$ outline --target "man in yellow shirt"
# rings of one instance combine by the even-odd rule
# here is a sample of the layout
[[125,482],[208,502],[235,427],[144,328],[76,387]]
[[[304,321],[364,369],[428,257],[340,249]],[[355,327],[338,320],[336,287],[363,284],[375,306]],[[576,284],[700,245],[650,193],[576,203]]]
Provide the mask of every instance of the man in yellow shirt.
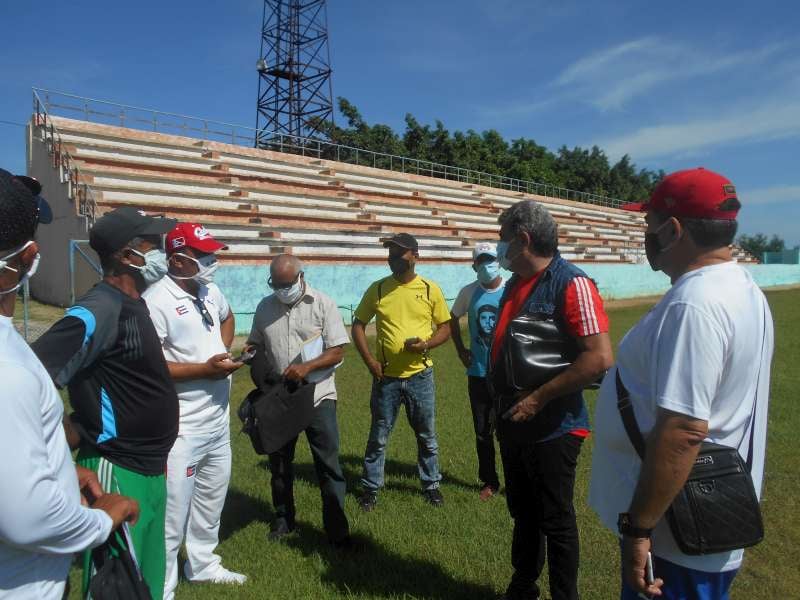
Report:
[[[366,449],[363,475],[361,481],[363,492],[358,504],[366,512],[373,510],[377,503],[377,492],[383,484],[386,445],[396,420],[401,404],[405,404],[407,418],[416,435],[418,446],[418,469],[426,502],[434,506],[443,505],[443,498],[439,488],[441,477],[438,461],[438,445],[435,430],[435,391],[430,350],[446,342],[450,334],[450,314],[440,287],[435,283],[416,274],[415,267],[419,254],[418,241],[408,233],[401,233],[382,241],[389,250],[388,261],[392,275],[372,283],[355,311],[352,332],[354,343],[374,378],[370,403],[372,422]],[[365,325],[376,317],[376,357],[370,352],[365,333]]]

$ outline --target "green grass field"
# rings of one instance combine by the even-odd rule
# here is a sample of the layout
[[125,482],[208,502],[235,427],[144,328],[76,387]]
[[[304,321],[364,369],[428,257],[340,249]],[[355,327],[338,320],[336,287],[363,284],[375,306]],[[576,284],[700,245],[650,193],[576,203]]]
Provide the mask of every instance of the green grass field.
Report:
[[[401,414],[389,446],[386,471],[387,483],[375,512],[363,515],[357,507],[355,497],[369,424],[369,375],[352,347],[337,375],[342,464],[348,481],[347,510],[353,534],[366,546],[361,553],[339,555],[329,548],[322,529],[320,499],[306,442],[300,439],[296,461],[296,497],[300,532],[281,543],[268,543],[266,535],[272,515],[266,461],[253,453],[248,439],[239,433],[238,419],[231,420],[234,455],[233,476],[222,520],[220,552],[227,567],[247,574],[250,579],[244,587],[223,587],[180,583],[177,598],[264,598],[273,600],[366,598],[491,599],[503,591],[510,575],[511,524],[502,495],[486,503],[478,501],[474,439],[463,370],[450,343],[434,352],[437,393],[437,415],[445,507],[436,510],[423,503],[416,473],[416,445],[411,431]],[[800,382],[795,362],[800,355],[800,289],[768,293],[775,320],[776,335],[765,490],[762,504],[766,523],[766,541],[747,552],[743,568],[734,584],[732,598],[786,599],[800,597],[798,481],[797,434],[800,429],[800,413],[793,404]],[[618,548],[614,534],[602,528],[586,502],[592,447],[591,437],[584,446],[578,469],[576,501],[582,546],[580,586],[583,599],[618,599]],[[614,345],[650,306],[641,305],[610,310]],[[237,405],[251,387],[247,373],[238,373],[234,383],[233,406]]]

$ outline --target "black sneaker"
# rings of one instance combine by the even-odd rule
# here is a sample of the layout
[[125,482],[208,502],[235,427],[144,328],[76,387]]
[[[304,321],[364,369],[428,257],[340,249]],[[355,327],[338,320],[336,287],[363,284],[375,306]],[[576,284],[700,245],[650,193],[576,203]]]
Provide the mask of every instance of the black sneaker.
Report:
[[364,491],[358,500],[358,504],[361,509],[365,512],[371,512],[376,508],[377,504],[377,492],[373,491]]
[[524,581],[518,578],[513,577],[507,588],[505,593],[501,595],[499,600],[541,600],[537,583],[534,581]]
[[442,506],[444,503],[444,499],[439,489],[438,488],[434,488],[423,491],[423,495],[426,501],[433,506],[438,507]]
[[295,529],[294,525],[290,525],[285,519],[278,519],[273,522],[270,528],[270,531],[267,536],[269,541],[278,541],[288,536],[293,533]]

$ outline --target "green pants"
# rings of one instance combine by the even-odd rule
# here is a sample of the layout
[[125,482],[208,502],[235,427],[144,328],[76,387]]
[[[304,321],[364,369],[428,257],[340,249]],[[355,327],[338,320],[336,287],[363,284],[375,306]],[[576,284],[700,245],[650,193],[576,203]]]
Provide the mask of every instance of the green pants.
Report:
[[[138,521],[130,530],[135,553],[144,579],[154,600],[160,600],[163,596],[166,562],[165,537],[166,482],[165,475],[143,475],[113,464],[101,456],[93,449],[82,449],[78,452],[77,463],[98,473],[98,478],[103,489],[107,492],[119,493],[137,500],[140,506],[140,513]],[[83,553],[83,598],[87,597],[89,583],[92,571],[91,554],[89,551]]]

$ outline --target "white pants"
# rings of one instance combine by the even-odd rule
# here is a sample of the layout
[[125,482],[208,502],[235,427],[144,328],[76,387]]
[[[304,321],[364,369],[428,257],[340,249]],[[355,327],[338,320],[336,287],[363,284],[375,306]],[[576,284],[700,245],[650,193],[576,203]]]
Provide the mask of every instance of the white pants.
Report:
[[178,580],[178,553],[184,537],[188,561],[184,572],[190,580],[201,580],[213,577],[221,562],[221,558],[213,552],[217,545],[221,514],[227,493],[231,470],[231,452],[229,428],[220,431],[203,435],[178,436],[168,458],[167,473],[167,499],[165,529],[166,555],[166,572],[164,592],[164,600],[172,600]]

